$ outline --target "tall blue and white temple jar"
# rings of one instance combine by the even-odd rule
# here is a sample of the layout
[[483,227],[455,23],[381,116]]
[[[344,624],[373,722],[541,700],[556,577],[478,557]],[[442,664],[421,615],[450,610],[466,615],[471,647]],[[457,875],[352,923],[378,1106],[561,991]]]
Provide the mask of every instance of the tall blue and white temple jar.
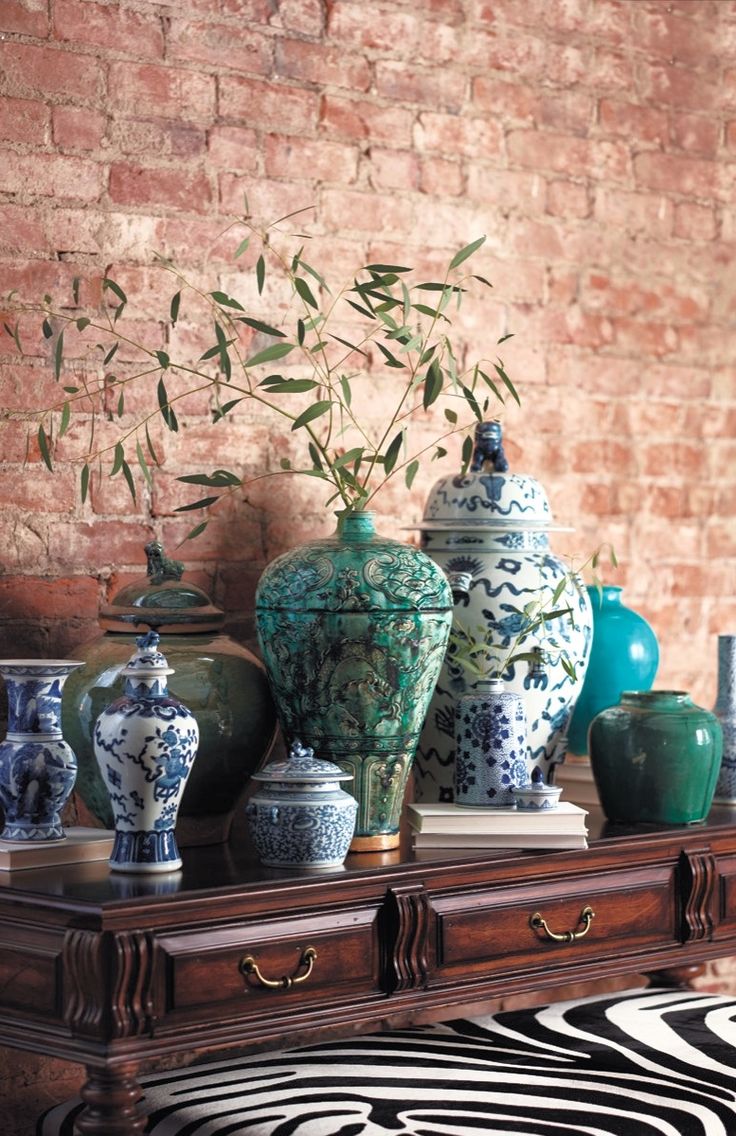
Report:
[[[558,585],[565,584],[554,605],[556,609],[569,607],[572,615],[551,621],[524,637],[523,651],[544,661],[542,666],[523,661],[507,667],[502,676],[505,689],[523,697],[527,722],[529,777],[550,781],[554,766],[565,758],[567,727],[586,671],[592,640],[592,614],[589,596],[581,579],[550,548],[550,533],[567,530],[554,524],[548,499],[540,483],[530,476],[510,473],[503,450],[500,425],[494,421],[477,426],[473,458],[468,472],[439,479],[430,492],[420,527],[423,548],[449,575],[464,573],[469,586],[456,594],[454,621],[476,634],[488,632],[490,640],[489,655],[502,662],[525,623],[524,607],[546,596],[548,607]],[[419,801],[452,801],[455,753],[455,702],[472,687],[473,677],[453,663],[450,651],[442,669],[419,743],[416,760],[415,793]],[[571,662],[575,678],[566,669],[565,660]]]
[[175,836],[175,827],[179,805],[197,752],[199,732],[194,714],[168,692],[167,676],[173,673],[160,649],[158,632],[150,631],[138,637],[136,650],[123,670],[124,694],[103,711],[96,720],[93,738],[95,756],[113,806],[115,838],[110,864],[112,869],[128,872],[162,872],[178,870],[182,864]]
[[6,736],[0,745],[0,801],[4,814],[4,827],[0,835],[3,840],[21,842],[62,840],[65,836],[60,814],[74,787],[77,771],[77,757],[62,735],[61,720],[62,689],[69,674],[85,664],[81,661],[42,659],[29,660],[7,659],[0,661],[0,672],[5,682],[8,704],[8,727]]

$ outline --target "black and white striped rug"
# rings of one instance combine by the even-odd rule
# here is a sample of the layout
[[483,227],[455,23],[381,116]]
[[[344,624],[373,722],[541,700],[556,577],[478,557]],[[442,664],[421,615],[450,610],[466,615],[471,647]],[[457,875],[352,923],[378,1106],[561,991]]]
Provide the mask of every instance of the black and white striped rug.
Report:
[[[534,1136],[736,1136],[736,999],[679,990],[638,990],[553,1004],[542,1008],[504,1012],[491,1016],[329,1042],[282,1052],[220,1060],[143,1078],[150,1136],[480,1136],[485,1133]],[[53,1108],[38,1122],[37,1136],[70,1136],[82,1103],[77,1099]]]

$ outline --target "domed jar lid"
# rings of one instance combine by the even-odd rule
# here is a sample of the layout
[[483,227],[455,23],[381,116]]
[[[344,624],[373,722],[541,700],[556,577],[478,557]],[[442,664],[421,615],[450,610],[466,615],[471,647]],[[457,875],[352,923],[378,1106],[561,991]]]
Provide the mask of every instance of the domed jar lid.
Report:
[[303,784],[316,785],[331,782],[353,780],[353,775],[346,772],[335,763],[315,757],[313,749],[304,745],[297,739],[292,743],[287,760],[269,763],[260,771],[252,775],[254,780],[273,783],[279,783],[287,786],[291,784]]
[[563,527],[554,525],[546,492],[537,480],[527,475],[510,473],[503,447],[502,428],[498,421],[480,423],[476,426],[473,453],[467,473],[439,479],[431,489],[419,529],[432,531],[453,530],[529,530],[564,531]]
[[222,628],[225,616],[222,610],[214,606],[209,596],[201,588],[181,580],[184,570],[184,564],[167,556],[160,541],[153,541],[144,546],[147,563],[147,575],[120,589],[110,603],[100,606],[99,624],[105,631],[130,632],[142,625],[156,629],[165,628],[167,635],[190,632],[216,631]]

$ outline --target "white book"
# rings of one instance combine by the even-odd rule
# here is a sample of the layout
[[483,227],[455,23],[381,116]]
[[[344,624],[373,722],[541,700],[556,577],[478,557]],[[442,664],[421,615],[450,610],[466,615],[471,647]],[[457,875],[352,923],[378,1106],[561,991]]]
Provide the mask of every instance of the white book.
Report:
[[555,849],[584,849],[588,847],[587,832],[576,834],[507,834],[501,835],[483,834],[415,833],[413,839],[415,849],[455,848],[460,849],[522,849],[526,850]]
[[66,829],[66,836],[62,840],[17,842],[0,840],[0,871],[12,871],[107,859],[111,854],[115,835],[113,831],[82,827],[71,827]]
[[407,805],[407,818],[412,828],[421,832],[450,833],[457,834],[470,833],[489,834],[513,833],[520,834],[560,833],[577,834],[585,830],[587,810],[569,801],[560,801],[555,808],[540,810],[528,810],[513,808],[469,808],[450,803],[411,803]]

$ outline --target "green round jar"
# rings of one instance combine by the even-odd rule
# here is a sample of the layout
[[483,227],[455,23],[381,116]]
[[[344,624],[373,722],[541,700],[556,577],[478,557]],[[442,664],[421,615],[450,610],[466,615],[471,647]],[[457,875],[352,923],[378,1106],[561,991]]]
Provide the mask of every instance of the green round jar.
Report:
[[705,821],[711,806],[722,755],[722,729],[715,714],[694,704],[687,693],[679,691],[653,690],[624,692],[618,705],[603,710],[591,722],[589,733],[590,760],[604,813],[610,821],[627,823],[692,824]]

